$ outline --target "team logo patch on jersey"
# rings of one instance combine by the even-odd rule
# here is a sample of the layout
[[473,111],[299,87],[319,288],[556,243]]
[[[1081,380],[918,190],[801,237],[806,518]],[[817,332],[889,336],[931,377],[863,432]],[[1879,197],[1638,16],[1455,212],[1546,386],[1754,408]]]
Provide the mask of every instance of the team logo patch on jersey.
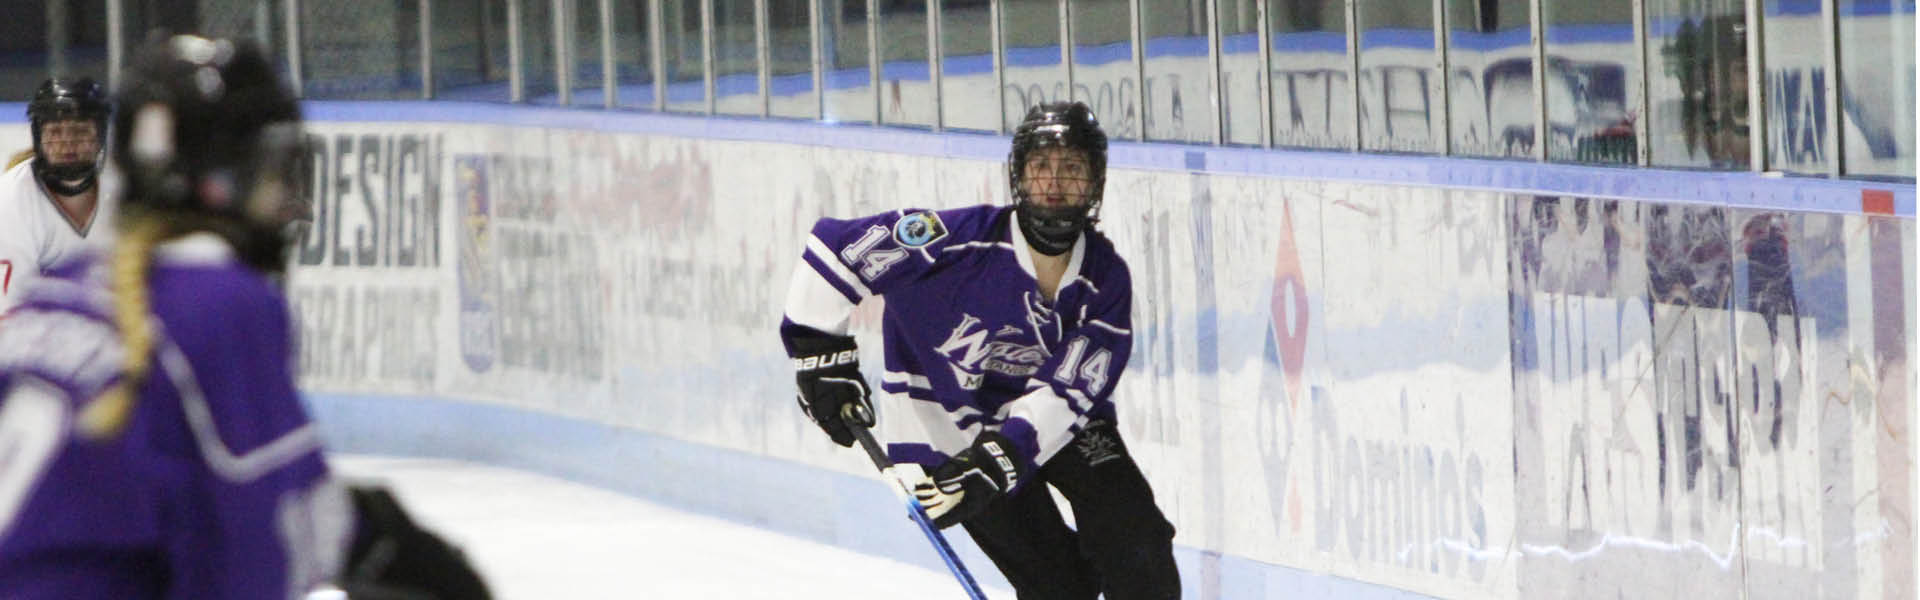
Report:
[[946,236],[948,231],[936,213],[929,211],[923,211],[904,216],[896,224],[894,230],[896,241],[900,246],[908,248],[918,248],[926,246]]

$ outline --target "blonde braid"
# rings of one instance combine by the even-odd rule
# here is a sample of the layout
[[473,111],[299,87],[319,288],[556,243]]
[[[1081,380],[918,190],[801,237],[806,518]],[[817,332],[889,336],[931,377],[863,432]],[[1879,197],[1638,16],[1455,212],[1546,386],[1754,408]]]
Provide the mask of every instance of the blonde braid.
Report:
[[89,437],[102,438],[117,435],[130,419],[135,398],[151,367],[150,360],[155,340],[155,329],[150,312],[150,302],[147,277],[152,260],[151,250],[168,236],[169,228],[161,220],[129,214],[125,220],[121,238],[115,245],[109,260],[110,290],[114,302],[113,318],[123,340],[126,364],[122,379],[87,406],[79,415],[80,430]]

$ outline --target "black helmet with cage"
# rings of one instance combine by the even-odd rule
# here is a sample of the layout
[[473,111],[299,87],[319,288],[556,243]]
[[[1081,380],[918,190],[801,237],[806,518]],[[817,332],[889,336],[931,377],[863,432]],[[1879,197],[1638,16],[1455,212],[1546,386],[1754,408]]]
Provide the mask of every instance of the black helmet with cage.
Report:
[[[1107,157],[1107,139],[1092,111],[1085,103],[1059,101],[1043,103],[1030,108],[1014,133],[1007,166],[1012,195],[1016,207],[1017,221],[1028,241],[1035,249],[1051,256],[1069,251],[1082,232],[1096,223],[1103,194]],[[1038,149],[1061,146],[1082,153],[1087,163],[1088,190],[1084,201],[1053,205],[1044,205],[1033,200],[1023,183],[1028,160]]]
[[304,145],[298,103],[278,77],[265,53],[252,43],[177,34],[152,43],[127,70],[118,93],[112,152],[127,181],[123,206],[130,217],[157,217],[218,233],[234,245],[243,261],[267,273],[283,270],[291,223],[307,218],[310,210],[300,197],[298,185]]
[[[82,194],[93,188],[105,158],[107,123],[112,110],[103,87],[90,78],[55,77],[42,82],[27,107],[34,153],[31,167],[36,178],[51,191],[66,196]],[[94,126],[95,152],[81,160],[58,163],[44,145],[46,127],[57,122],[74,120],[89,122]]]

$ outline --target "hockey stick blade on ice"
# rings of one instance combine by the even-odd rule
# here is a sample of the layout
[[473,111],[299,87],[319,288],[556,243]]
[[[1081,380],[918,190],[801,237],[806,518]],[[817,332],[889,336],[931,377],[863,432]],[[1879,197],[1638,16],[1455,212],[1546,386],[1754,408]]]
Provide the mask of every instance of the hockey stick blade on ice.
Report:
[[910,517],[933,545],[951,572],[960,583],[971,600],[987,600],[982,589],[962,562],[946,539],[925,513],[906,482],[895,475],[893,463],[875,440],[865,423],[875,422],[864,407],[848,403],[843,410],[841,417],[875,465],[892,484],[896,494],[905,504]]

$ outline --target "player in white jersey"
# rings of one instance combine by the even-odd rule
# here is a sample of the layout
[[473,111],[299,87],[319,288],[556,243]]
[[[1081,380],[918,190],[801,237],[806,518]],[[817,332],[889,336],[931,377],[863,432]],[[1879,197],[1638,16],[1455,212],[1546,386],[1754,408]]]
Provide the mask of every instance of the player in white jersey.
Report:
[[27,109],[34,147],[15,156],[0,177],[0,316],[19,302],[23,292],[44,270],[79,255],[85,248],[102,246],[112,226],[103,222],[113,194],[103,191],[100,182],[110,105],[101,86],[89,78],[52,78],[41,84]]

